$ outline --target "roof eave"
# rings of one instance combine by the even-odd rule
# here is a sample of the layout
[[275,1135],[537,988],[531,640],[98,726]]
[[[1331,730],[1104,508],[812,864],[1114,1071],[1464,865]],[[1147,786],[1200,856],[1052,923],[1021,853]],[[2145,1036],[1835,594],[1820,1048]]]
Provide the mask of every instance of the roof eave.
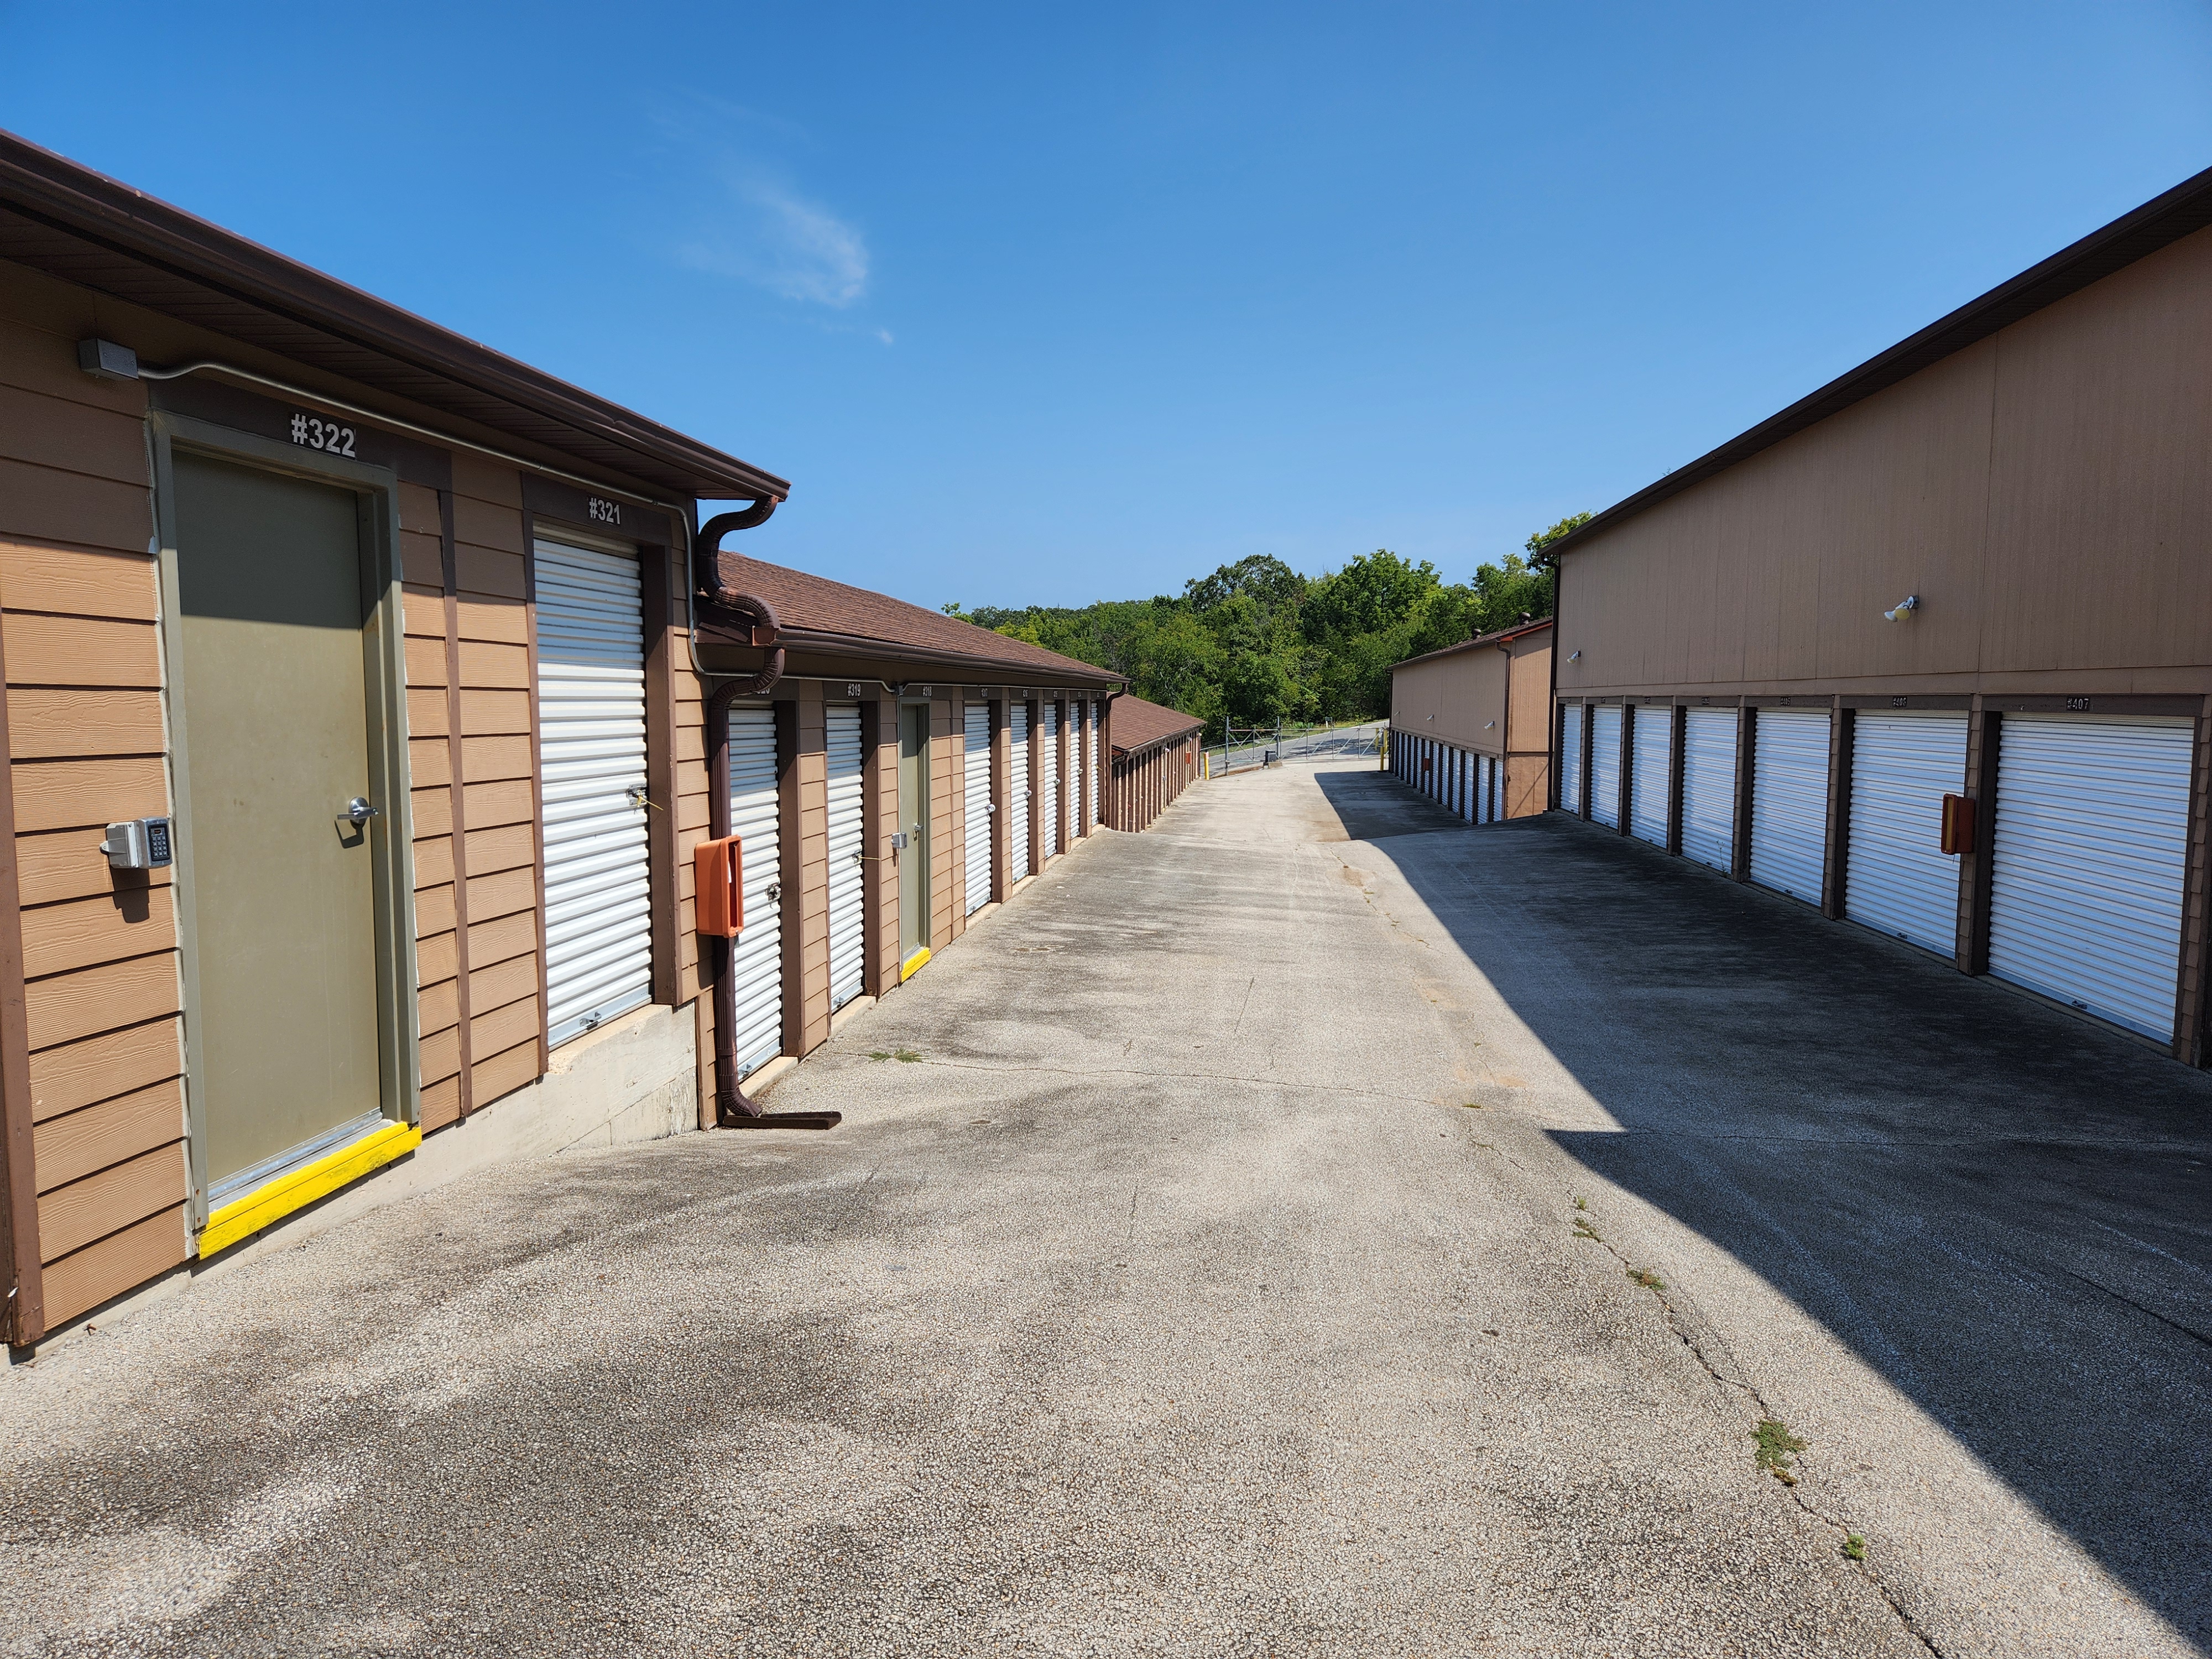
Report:
[[508,403],[630,451],[687,477],[701,496],[787,497],[789,482],[712,448],[223,228],[9,133],[0,131],[0,202],[48,227],[406,365]]
[[1699,458],[1616,503],[1546,550],[1555,559],[1577,549],[1595,535],[2008,327],[2212,223],[2212,168],[2208,168],[1990,290]]
[[[1051,665],[954,652],[864,635],[785,626],[777,629],[776,643],[790,649],[959,670],[983,670],[998,676],[1009,676],[1023,684],[1097,683],[1102,688],[1127,684],[1125,677],[1085,664]],[[750,623],[726,623],[702,607],[702,647],[744,646],[747,641],[714,638],[714,630],[726,627],[733,634],[749,630]]]

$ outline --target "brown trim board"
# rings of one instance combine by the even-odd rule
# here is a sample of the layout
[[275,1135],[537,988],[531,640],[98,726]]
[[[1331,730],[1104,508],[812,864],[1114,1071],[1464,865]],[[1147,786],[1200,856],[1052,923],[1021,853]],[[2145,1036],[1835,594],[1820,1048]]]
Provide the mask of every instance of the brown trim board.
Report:
[[41,1253],[40,1242],[17,852],[12,781],[12,747],[6,708],[4,653],[0,653],[0,1274],[4,1274],[6,1304],[0,1327],[9,1346],[28,1346],[46,1334]]

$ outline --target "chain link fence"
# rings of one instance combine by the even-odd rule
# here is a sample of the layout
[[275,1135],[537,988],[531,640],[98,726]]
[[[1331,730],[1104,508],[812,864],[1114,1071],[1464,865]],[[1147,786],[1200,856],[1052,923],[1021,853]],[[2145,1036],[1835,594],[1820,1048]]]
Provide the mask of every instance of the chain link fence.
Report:
[[1213,746],[1206,751],[1208,776],[1219,776],[1225,773],[1269,764],[1377,756],[1387,721],[1376,720],[1350,724],[1325,723],[1310,726],[1283,728],[1280,733],[1231,734],[1236,740],[1229,744]]

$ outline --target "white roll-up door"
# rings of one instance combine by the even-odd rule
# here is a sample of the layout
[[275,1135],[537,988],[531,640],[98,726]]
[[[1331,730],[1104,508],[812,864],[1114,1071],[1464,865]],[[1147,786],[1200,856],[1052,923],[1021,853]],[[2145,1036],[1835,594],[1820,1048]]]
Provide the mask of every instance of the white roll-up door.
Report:
[[965,912],[971,915],[991,899],[990,713],[988,704],[971,702],[965,705],[963,734],[963,809],[965,842],[964,877],[966,888]]
[[1686,710],[1681,785],[1681,851],[1685,856],[1724,872],[1733,873],[1739,711],[1731,708],[1692,708]]
[[1668,798],[1671,780],[1673,710],[1669,708],[1646,704],[1632,709],[1630,832],[1636,837],[1664,848],[1668,841]]
[[1993,842],[1989,962],[1991,973],[2160,1041],[2172,1040],[2184,898],[2192,727],[2190,720],[2012,717],[2000,726]]
[[1831,720],[1827,712],[1762,708],[1757,714],[1753,728],[1753,798],[1749,869],[1753,882],[1816,905],[1822,901]]
[[539,540],[535,544],[540,780],[543,804],[549,1042],[557,1045],[651,1000],[652,948],[641,574],[637,559]]
[[1966,714],[1862,711],[1854,716],[1844,896],[1846,917],[1948,957],[1956,949],[1960,860],[1940,851],[1942,797],[1964,788],[1967,729]]
[[1462,754],[1461,817],[1470,823],[1480,823],[1480,787],[1483,757],[1472,750]]
[[833,1011],[861,994],[865,981],[863,762],[860,709],[857,703],[831,703],[827,706],[827,825],[830,986]]
[[1042,794],[1041,836],[1042,858],[1048,859],[1060,853],[1059,817],[1060,781],[1058,704],[1049,698],[1040,704],[1040,764]]
[[1583,706],[1577,705],[1566,708],[1562,726],[1560,752],[1559,801],[1562,811],[1578,814],[1581,810],[1582,761],[1586,713]]
[[1607,827],[1619,828],[1620,772],[1623,711],[1618,705],[1597,705],[1593,710],[1591,779],[1592,817]]
[[1009,885],[1025,878],[1030,872],[1030,727],[1026,702],[1010,702],[1011,750],[1008,808],[1012,816]]
[[1072,841],[1079,839],[1088,832],[1088,793],[1085,764],[1088,736],[1086,714],[1087,704],[1080,700],[1072,700],[1068,705],[1070,772],[1066,782]]
[[741,1078],[782,1053],[780,821],[775,714],[771,707],[732,707],[729,729],[732,833],[740,838],[744,928],[730,947],[735,1015],[732,1033]]

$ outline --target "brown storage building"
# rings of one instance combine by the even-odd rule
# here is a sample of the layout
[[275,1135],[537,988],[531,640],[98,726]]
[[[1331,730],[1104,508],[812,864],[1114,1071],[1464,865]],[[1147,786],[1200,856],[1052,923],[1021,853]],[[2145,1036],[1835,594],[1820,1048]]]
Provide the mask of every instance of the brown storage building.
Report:
[[1400,663],[1393,670],[1389,765],[1395,775],[1471,823],[1485,823],[1542,812],[1549,807],[1552,622],[1548,619],[1494,632]]
[[1996,978],[2203,1063],[2207,700],[2212,687],[2212,172],[2129,214],[1596,518],[1559,544],[1558,804],[1583,816]]
[[[896,983],[1098,819],[1107,773],[1098,710],[1116,678],[923,611],[709,550],[775,508],[786,483],[13,137],[0,134],[0,1252],[9,1341],[21,1345],[336,1194],[328,1217],[505,1156],[669,1133],[714,1121],[709,982],[726,987],[733,1073],[808,1052],[840,1006]],[[701,954],[696,847],[723,819],[734,827],[744,926]],[[717,805],[708,714],[727,715],[728,796]],[[701,533],[700,498],[755,502]]]
[[1108,795],[1109,827],[1133,832],[1146,830],[1200,775],[1201,720],[1125,693],[1112,701],[1107,720],[1112,770]]

